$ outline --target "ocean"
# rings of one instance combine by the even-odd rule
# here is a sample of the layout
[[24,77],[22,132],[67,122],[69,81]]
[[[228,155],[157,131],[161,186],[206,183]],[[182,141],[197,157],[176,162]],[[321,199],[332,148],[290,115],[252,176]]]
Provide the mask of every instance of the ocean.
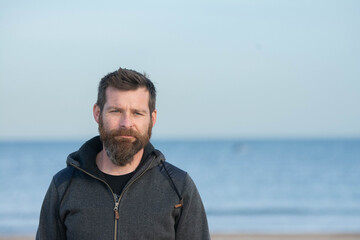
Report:
[[[195,182],[202,197],[208,217],[210,232],[215,233],[360,233],[360,139],[334,140],[193,140],[189,141],[181,140],[153,140],[153,145],[164,153],[168,161],[188,172]],[[64,167],[67,155],[80,147],[83,142],[52,142],[0,142],[0,234],[35,234],[42,201],[53,175]]]

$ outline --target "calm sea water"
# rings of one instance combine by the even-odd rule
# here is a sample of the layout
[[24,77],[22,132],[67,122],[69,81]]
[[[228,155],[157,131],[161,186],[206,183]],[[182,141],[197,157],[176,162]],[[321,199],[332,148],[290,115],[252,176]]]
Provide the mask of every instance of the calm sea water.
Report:
[[[355,140],[330,140],[254,141],[153,141],[154,146],[161,150],[170,162],[189,172],[197,185],[203,200],[208,216],[211,232],[231,232],[264,233],[270,232],[299,233],[324,232],[331,233],[360,233],[360,139]],[[35,233],[42,201],[53,175],[65,166],[67,154],[76,150],[81,146],[82,142],[0,142],[0,234]]]

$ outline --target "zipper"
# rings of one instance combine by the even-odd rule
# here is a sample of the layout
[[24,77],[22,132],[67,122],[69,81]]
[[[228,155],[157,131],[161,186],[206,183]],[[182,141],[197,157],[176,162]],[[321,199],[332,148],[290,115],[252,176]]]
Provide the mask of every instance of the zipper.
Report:
[[138,176],[132,181],[127,184],[123,190],[120,196],[117,198],[110,186],[107,182],[100,178],[90,173],[71,163],[68,163],[72,166],[90,176],[104,183],[110,190],[113,196],[115,204],[114,209],[115,218],[114,235],[114,240],[117,240],[117,223],[119,219],[119,205],[122,198],[124,194],[129,188],[129,187],[146,173],[150,168],[152,164],[156,157],[155,155],[145,170]]
[[115,202],[114,213],[115,211],[115,219],[114,234],[114,240],[118,239],[117,238],[117,230],[118,232],[117,227],[118,223],[117,223],[119,219],[119,213],[118,208],[119,202]]
[[114,240],[118,239],[117,238],[117,222],[119,218],[119,214],[118,209],[119,202],[117,202],[116,196],[108,183],[102,179],[90,173],[71,163],[68,163],[72,166],[88,175],[104,183],[110,190],[114,199],[115,207],[114,206],[115,219],[114,236]]

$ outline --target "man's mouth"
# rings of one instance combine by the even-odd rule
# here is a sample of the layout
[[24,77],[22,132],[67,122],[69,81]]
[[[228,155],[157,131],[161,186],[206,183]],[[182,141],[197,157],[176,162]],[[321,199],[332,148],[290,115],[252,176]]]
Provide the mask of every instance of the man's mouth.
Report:
[[118,135],[114,138],[123,139],[134,139],[135,137],[131,135]]

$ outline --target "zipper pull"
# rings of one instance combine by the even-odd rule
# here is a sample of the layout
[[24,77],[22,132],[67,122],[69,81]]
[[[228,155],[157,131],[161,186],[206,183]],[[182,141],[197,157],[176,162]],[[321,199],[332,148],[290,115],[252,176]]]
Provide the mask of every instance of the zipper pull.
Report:
[[119,212],[118,207],[119,203],[118,202],[116,203],[115,204],[114,210],[115,214],[115,219],[118,220],[119,218]]
[[181,197],[179,204],[177,204],[173,207],[175,208],[179,208],[183,206],[183,200]]

